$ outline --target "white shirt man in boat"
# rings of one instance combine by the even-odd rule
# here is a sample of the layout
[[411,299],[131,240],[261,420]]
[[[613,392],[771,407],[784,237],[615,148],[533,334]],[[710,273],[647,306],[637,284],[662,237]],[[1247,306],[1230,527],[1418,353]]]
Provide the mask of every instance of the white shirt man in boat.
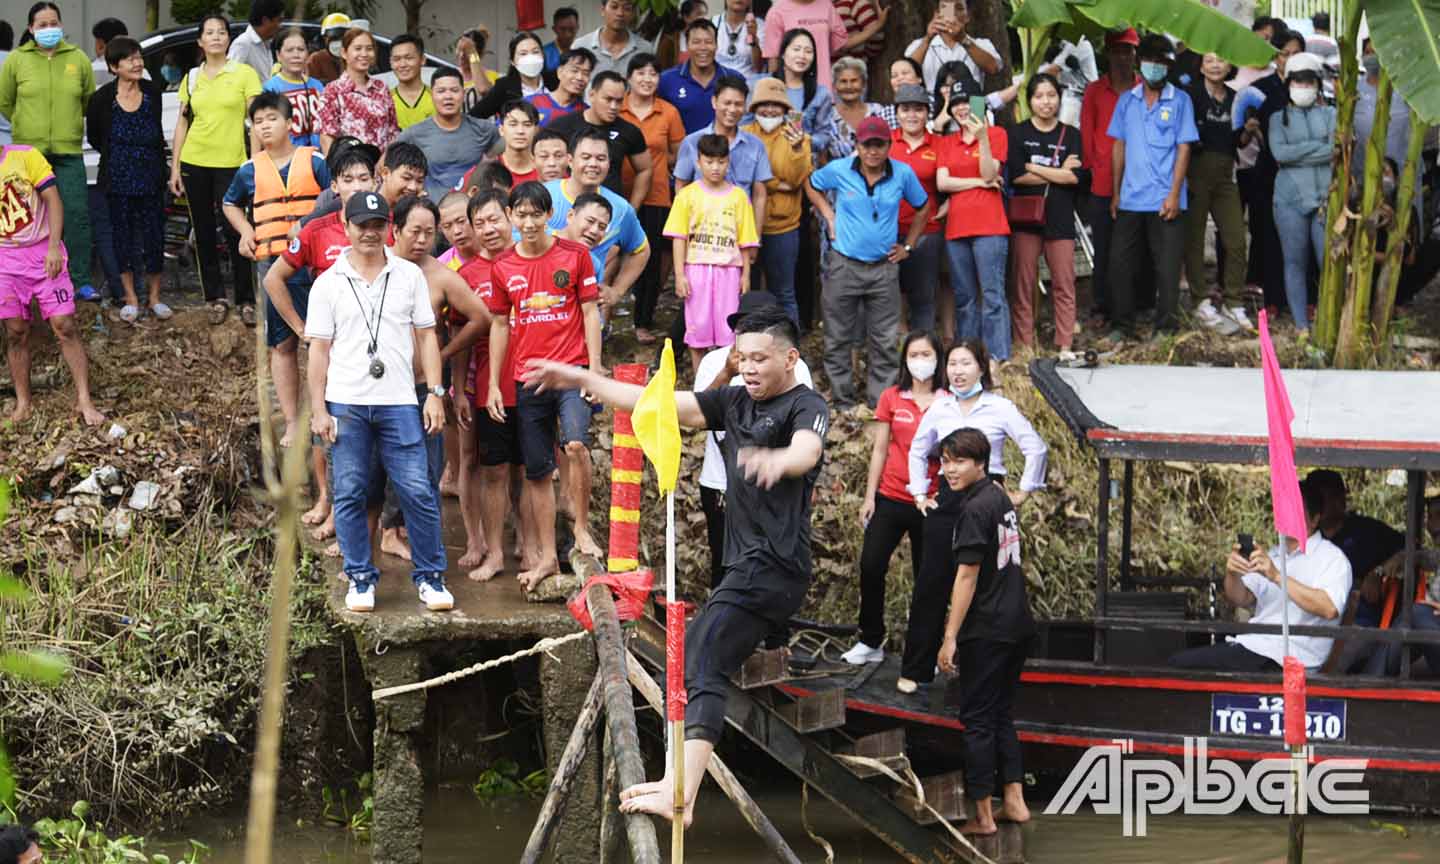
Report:
[[[1239,545],[1234,546],[1226,564],[1224,595],[1233,606],[1253,609],[1250,624],[1281,624],[1283,611],[1287,611],[1290,625],[1337,625],[1352,584],[1351,566],[1341,549],[1320,533],[1319,524],[1325,509],[1325,498],[1319,483],[1305,482],[1300,485],[1309,535],[1303,552],[1297,540],[1286,537],[1284,552],[1288,583],[1288,600],[1282,591],[1279,564],[1282,549],[1278,545],[1267,552],[1256,548],[1248,558],[1241,556]],[[1169,665],[1182,668],[1246,672],[1277,671],[1283,662],[1283,642],[1281,633],[1245,633],[1214,644],[1188,649],[1170,657]],[[1318,671],[1331,653],[1332,637],[1291,635],[1290,650],[1310,671]]]

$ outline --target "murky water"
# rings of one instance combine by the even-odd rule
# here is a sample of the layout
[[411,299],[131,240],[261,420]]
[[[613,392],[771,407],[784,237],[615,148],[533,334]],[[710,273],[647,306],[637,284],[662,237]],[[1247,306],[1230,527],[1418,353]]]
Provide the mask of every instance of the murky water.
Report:
[[[1256,864],[1285,861],[1286,824],[1283,817],[1154,817],[1144,838],[1124,838],[1118,817],[1083,815],[1059,817],[1038,816],[1027,829],[1026,847],[1030,861],[1039,864],[1097,864]],[[469,864],[478,861],[516,861],[524,848],[539,802],[479,803],[466,788],[434,791],[428,803],[424,859],[427,864]],[[1306,864],[1386,864],[1440,860],[1440,821],[1392,818],[1311,818],[1307,822]],[[696,825],[687,837],[687,859],[706,864],[761,864],[772,859],[720,793],[708,787],[701,796]],[[337,828],[310,825],[298,826],[283,819],[275,859],[286,864],[369,864],[369,848]],[[838,863],[896,862],[895,854],[854,825],[838,809],[812,796],[808,814],[811,828],[834,847]],[[823,851],[809,839],[802,824],[799,789],[788,782],[757,799],[803,861],[824,861]],[[243,816],[197,821],[186,834],[213,846],[212,864],[240,864],[243,857]],[[1405,834],[1381,824],[1403,827]]]

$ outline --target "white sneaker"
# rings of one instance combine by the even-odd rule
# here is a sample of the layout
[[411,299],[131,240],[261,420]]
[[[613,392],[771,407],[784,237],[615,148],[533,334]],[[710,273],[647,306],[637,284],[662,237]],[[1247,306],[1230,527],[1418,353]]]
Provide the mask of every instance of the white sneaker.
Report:
[[1224,335],[1230,335],[1238,331],[1238,325],[1227,317],[1221,314],[1214,306],[1209,297],[1195,307],[1195,316],[1201,324]]
[[860,640],[849,650],[842,655],[841,659],[848,664],[859,666],[883,661],[885,655],[883,649],[878,647],[872,647]]
[[346,595],[346,609],[351,612],[372,612],[375,607],[375,586],[371,584],[360,587],[354,581],[350,581],[350,585]]
[[452,610],[454,603],[453,595],[446,589],[442,577],[434,576],[421,581],[418,586],[418,592],[419,600],[431,611],[443,611]]
[[1235,306],[1225,310],[1228,317],[1246,331],[1254,332],[1256,328],[1249,318],[1245,307],[1241,306]]

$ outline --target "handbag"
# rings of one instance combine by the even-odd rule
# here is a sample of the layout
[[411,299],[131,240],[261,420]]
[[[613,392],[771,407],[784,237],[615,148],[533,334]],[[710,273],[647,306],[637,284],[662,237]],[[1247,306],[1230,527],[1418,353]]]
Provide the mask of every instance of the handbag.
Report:
[[[1007,216],[1011,226],[1022,227],[1044,227],[1049,188],[1051,184],[1047,183],[1041,195],[1011,195],[1007,203]],[[1061,123],[1061,131],[1053,152],[1058,156],[1065,134],[1065,125]]]

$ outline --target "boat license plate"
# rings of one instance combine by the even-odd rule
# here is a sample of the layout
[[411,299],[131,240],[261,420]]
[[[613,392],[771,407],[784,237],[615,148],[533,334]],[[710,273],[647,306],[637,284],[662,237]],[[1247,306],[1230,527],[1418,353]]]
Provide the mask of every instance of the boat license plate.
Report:
[[[1279,695],[1260,695],[1213,693],[1212,697],[1210,729],[1212,735],[1283,738],[1284,730],[1283,697]],[[1346,737],[1346,702],[1342,699],[1319,698],[1311,697],[1306,700],[1306,733],[1308,741],[1344,741]]]

